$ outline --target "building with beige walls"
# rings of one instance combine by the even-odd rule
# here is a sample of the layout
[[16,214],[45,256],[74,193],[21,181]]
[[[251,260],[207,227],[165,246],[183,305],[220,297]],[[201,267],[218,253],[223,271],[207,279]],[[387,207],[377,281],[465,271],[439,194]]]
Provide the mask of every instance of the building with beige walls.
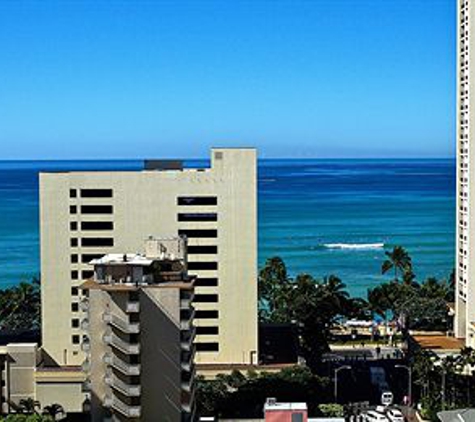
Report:
[[475,97],[471,83],[474,68],[472,62],[475,52],[475,43],[471,42],[475,35],[475,5],[472,0],[458,0],[457,66],[458,70],[457,87],[457,207],[456,250],[456,289],[455,312],[455,337],[466,339],[466,344],[475,347],[475,233],[473,227],[475,222],[475,152],[472,148],[475,122],[474,117],[475,109],[473,103]]
[[214,148],[211,153],[211,164],[209,168],[184,169],[179,162],[147,162],[143,171],[93,171],[46,173],[40,174],[40,195],[43,350],[52,363],[63,366],[80,365],[85,357],[81,344],[85,334],[80,322],[84,312],[81,308],[82,293],[79,286],[92,275],[91,261],[107,254],[140,251],[149,236],[172,237],[181,235],[188,238],[188,269],[190,274],[197,276],[195,292],[196,362],[202,364],[257,364],[257,225],[256,200],[256,151],[252,149],[226,149]]
[[186,268],[186,243],[184,239],[147,239],[146,253],[136,254],[109,254],[92,262],[95,268],[94,278],[85,282],[80,288],[87,293],[82,302],[88,311],[82,322],[84,332],[82,345],[87,357],[83,367],[87,375],[92,421],[114,420],[119,421],[156,421],[183,422],[194,421],[194,344],[195,328],[193,324],[194,311],[192,306],[195,277],[189,277]]

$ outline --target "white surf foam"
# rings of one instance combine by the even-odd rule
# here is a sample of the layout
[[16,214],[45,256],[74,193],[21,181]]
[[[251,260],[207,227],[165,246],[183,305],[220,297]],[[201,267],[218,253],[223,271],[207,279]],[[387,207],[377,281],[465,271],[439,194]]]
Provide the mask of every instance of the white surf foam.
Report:
[[328,249],[351,249],[360,250],[379,249],[383,249],[384,247],[384,243],[369,243],[363,244],[339,243],[335,243],[333,244],[324,244],[323,246]]

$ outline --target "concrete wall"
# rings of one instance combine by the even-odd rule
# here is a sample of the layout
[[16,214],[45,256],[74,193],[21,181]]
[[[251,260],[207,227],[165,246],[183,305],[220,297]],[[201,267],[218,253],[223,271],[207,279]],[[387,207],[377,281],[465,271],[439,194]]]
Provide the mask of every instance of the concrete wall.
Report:
[[[218,253],[214,255],[188,255],[188,261],[218,261],[218,270],[189,271],[203,277],[218,277],[218,287],[196,287],[196,293],[219,294],[219,303],[195,303],[198,310],[218,310],[219,319],[196,319],[196,325],[217,326],[220,334],[197,337],[197,342],[219,342],[219,351],[199,352],[196,360],[201,363],[249,363],[252,356],[257,357],[257,227],[256,182],[256,152],[252,149],[214,149],[212,153],[212,166],[209,170],[109,172],[41,173],[40,178],[41,255],[42,280],[43,346],[58,364],[81,364],[84,357],[79,344],[73,344],[72,335],[80,333],[79,329],[71,327],[71,319],[80,317],[80,312],[71,311],[71,302],[78,301],[78,297],[72,296],[71,287],[79,285],[82,280],[72,280],[71,271],[92,270],[89,265],[81,263],[81,254],[121,253],[143,251],[144,240],[149,236],[176,236],[179,229],[218,229],[218,238],[189,238],[189,245],[218,245]],[[177,206],[177,196],[218,196],[218,206]],[[111,232],[70,230],[70,222],[77,223],[79,230],[83,221],[113,221],[115,227]],[[179,212],[195,213],[214,212],[218,214],[218,222],[177,222]],[[114,247],[81,247],[81,237],[113,237]],[[98,188],[113,189],[113,198],[80,198],[80,188]],[[79,214],[81,205],[113,205],[113,215]],[[78,214],[70,214],[70,205],[78,208]],[[70,189],[77,190],[77,198],[70,198]],[[79,263],[71,263],[72,254],[78,255]],[[77,238],[79,246],[71,246],[71,238]]]
[[182,422],[181,398],[180,325],[179,317],[180,295],[179,289],[157,289],[150,288],[142,290],[140,298],[141,312],[140,316],[141,332],[141,360],[142,370],[141,377],[142,395],[141,399],[143,415],[146,419],[167,422]]

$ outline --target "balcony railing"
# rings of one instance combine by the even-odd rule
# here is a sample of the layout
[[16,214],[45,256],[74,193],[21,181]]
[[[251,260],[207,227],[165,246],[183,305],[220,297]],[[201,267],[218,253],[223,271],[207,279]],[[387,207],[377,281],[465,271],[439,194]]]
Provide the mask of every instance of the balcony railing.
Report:
[[140,344],[132,344],[125,341],[120,338],[116,335],[111,333],[106,333],[103,338],[106,343],[119,350],[126,354],[138,354],[140,351]]
[[122,360],[116,356],[111,354],[106,354],[103,359],[105,363],[113,367],[121,372],[126,375],[133,376],[140,375],[140,364],[131,364]]
[[193,309],[191,312],[189,317],[180,321],[180,326],[181,330],[188,331],[186,330],[191,330],[193,326],[192,322],[194,318],[195,314],[195,310]]
[[138,397],[141,393],[141,389],[140,385],[132,385],[128,384],[117,377],[113,375],[107,375],[104,379],[106,384],[117,390],[126,396],[131,397]]
[[130,323],[122,319],[116,315],[107,312],[103,314],[103,318],[104,322],[108,323],[114,326],[119,329],[123,332],[129,334],[134,334],[140,332],[140,327],[139,323]]
[[124,403],[115,396],[111,397],[110,396],[105,398],[104,403],[105,406],[113,409],[117,411],[125,416],[132,418],[141,416],[141,406],[134,406],[128,405]]

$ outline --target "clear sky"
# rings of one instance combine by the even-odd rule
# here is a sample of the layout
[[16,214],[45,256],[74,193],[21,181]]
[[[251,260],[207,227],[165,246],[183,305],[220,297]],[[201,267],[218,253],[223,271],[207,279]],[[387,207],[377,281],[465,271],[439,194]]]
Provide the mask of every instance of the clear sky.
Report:
[[455,0],[348,0],[188,1],[47,1],[1,0],[0,8],[0,159],[190,157],[207,157],[209,146],[257,146],[262,157],[452,157],[455,149]]

